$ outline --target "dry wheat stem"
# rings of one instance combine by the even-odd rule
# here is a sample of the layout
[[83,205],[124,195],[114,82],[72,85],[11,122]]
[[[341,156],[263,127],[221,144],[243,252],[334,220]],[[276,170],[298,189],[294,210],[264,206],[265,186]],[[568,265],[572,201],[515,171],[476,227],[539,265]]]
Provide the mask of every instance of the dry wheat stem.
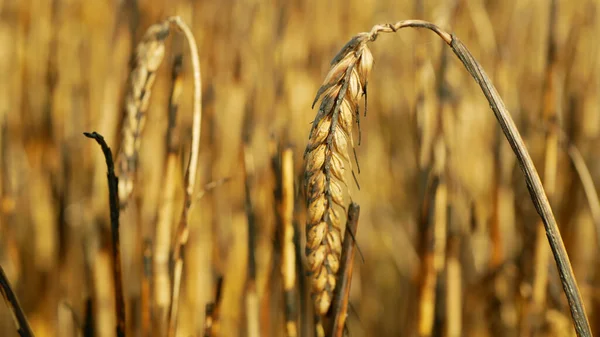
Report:
[[343,244],[343,250],[341,260],[342,264],[340,272],[341,279],[336,289],[334,297],[333,312],[334,315],[331,333],[331,337],[342,337],[346,324],[346,320],[348,315],[349,299],[353,270],[353,264],[357,246],[354,239],[357,232],[360,212],[360,206],[352,202],[348,208],[346,226]]
[[165,51],[165,41],[169,33],[169,22],[163,22],[149,27],[136,49],[133,69],[128,80],[128,89],[125,100],[125,114],[122,129],[122,139],[118,156],[119,180],[119,198],[121,207],[125,207],[134,189],[134,182],[140,146],[140,139],[146,120],[146,113],[150,100],[152,87],[155,81],[157,71],[164,57]]
[[176,26],[183,34],[187,40],[190,51],[192,63],[194,84],[193,101],[192,142],[188,164],[185,175],[185,189],[184,202],[181,215],[175,244],[174,255],[175,265],[173,273],[173,283],[171,303],[169,314],[169,325],[168,336],[175,336],[176,329],[181,277],[183,269],[183,261],[182,250],[187,242],[189,234],[188,230],[187,218],[193,197],[198,163],[201,131],[201,120],[202,116],[201,103],[202,99],[201,92],[201,71],[197,45],[194,36],[189,28],[180,17],[172,17],[167,20]]
[[[391,24],[375,25],[369,33],[363,33],[354,38],[342,50],[342,54],[355,50],[358,44],[363,51],[367,41],[374,41],[380,33],[395,32],[400,29],[408,27],[425,28],[434,32],[448,44],[470,74],[477,82],[489,103],[503,132],[515,154],[525,178],[532,201],[545,226],[546,233],[559,273],[564,292],[567,298],[576,332],[578,336],[591,336],[590,326],[585,311],[580,293],[553,213],[538,173],[513,120],[496,90],[486,73],[464,45],[457,37],[428,22],[419,20],[406,20]],[[347,80],[332,86],[322,87],[319,92],[327,91],[314,124],[307,152],[307,196],[309,208],[308,233],[319,224],[325,211],[331,209],[330,195],[326,198],[321,197],[331,190],[330,186],[325,186],[325,181],[320,184],[312,177],[320,171],[330,176],[330,165],[322,165],[320,157],[326,157],[328,164],[333,156],[331,152],[317,152],[318,147],[322,128],[317,128],[326,115],[332,117],[332,126],[337,123],[339,107],[347,89]],[[310,269],[313,273],[313,280],[320,281],[319,277],[314,276],[315,272],[319,272],[323,265],[324,255],[332,251],[329,250],[322,252],[319,259],[309,258]],[[307,250],[309,254],[317,251],[319,241],[314,239],[314,233],[307,237]],[[313,289],[318,299],[326,292],[319,282],[314,282]],[[336,91],[341,94],[336,97],[336,109],[322,109],[334,104],[329,102]],[[337,56],[332,71],[339,68],[341,61]],[[352,69],[356,61],[346,64],[347,69]],[[331,130],[336,130],[334,126],[325,130],[327,134]],[[327,149],[331,150],[331,142],[327,142]],[[325,304],[322,299],[315,304]],[[329,228],[331,233],[331,221],[328,221]],[[326,277],[327,285],[331,284]],[[327,185],[331,182],[327,179]],[[343,79],[350,77],[346,75]]]
[[280,173],[278,177],[280,188],[278,197],[279,201],[279,209],[278,213],[280,218],[279,223],[281,227],[280,231],[281,251],[281,272],[283,283],[285,306],[284,312],[285,316],[285,328],[287,337],[296,337],[298,334],[298,325],[297,323],[298,315],[296,295],[296,248],[294,240],[294,206],[295,202],[294,197],[294,174],[293,151],[291,148],[286,148],[281,152],[280,159]]

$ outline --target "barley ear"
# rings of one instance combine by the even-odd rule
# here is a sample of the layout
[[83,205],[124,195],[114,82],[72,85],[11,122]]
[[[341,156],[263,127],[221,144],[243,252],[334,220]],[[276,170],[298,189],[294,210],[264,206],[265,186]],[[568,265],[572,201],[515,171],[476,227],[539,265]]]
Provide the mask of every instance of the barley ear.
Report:
[[341,221],[338,208],[344,208],[344,193],[347,192],[345,172],[346,164],[350,165],[349,147],[354,147],[352,135],[353,125],[358,122],[359,98],[366,92],[367,78],[373,63],[373,58],[367,46],[368,34],[358,34],[333,59],[330,70],[316,96],[314,104],[320,101],[319,109],[310,131],[309,142],[305,152],[305,181],[308,215],[306,230],[307,239],[306,248],[312,293],[316,314],[323,316],[329,310],[337,280],[342,248]]

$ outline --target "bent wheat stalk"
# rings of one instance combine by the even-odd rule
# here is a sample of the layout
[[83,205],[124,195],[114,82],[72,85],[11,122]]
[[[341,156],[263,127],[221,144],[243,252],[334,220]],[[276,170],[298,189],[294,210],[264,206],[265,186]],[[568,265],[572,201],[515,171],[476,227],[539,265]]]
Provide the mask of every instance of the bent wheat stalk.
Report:
[[366,93],[367,77],[373,62],[367,43],[375,41],[380,33],[391,33],[407,27],[424,28],[431,30],[446,42],[481,88],[496,118],[518,161],[525,178],[532,201],[544,224],[546,233],[559,273],[564,292],[567,298],[577,336],[592,336],[580,293],[553,213],[538,173],[514,122],[497,91],[480,65],[457,37],[428,22],[419,20],[405,20],[392,24],[375,25],[369,33],[360,33],[349,41],[333,60],[331,69],[317,95],[317,99],[323,96],[319,110],[313,124],[306,153],[305,178],[308,210],[306,252],[308,256],[309,269],[312,274],[312,289],[317,313],[322,315],[329,309],[332,291],[335,286],[337,273],[339,267],[340,235],[339,219],[334,208],[343,192],[340,185],[344,183],[344,161],[349,162],[347,150],[349,141],[352,145],[351,133],[353,123],[358,123],[358,97],[361,92]]
[[178,228],[176,234],[176,239],[173,256],[175,263],[173,274],[173,280],[171,306],[169,311],[168,336],[175,336],[178,310],[180,285],[183,268],[183,252],[189,236],[189,232],[187,220],[189,210],[193,200],[195,188],[197,167],[198,166],[201,129],[202,110],[201,109],[202,96],[201,87],[201,73],[198,49],[194,36],[189,28],[180,17],[171,17],[167,21],[176,27],[186,38],[190,52],[192,64],[194,85],[193,98],[192,141],[188,163],[185,173],[185,181],[184,200]]

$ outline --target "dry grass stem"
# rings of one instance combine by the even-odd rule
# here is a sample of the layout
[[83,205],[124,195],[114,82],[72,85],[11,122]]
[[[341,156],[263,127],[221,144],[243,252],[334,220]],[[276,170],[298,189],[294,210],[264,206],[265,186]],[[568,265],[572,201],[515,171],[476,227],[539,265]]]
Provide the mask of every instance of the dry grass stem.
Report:
[[278,178],[280,186],[280,199],[278,213],[280,218],[281,248],[281,273],[283,281],[283,285],[285,305],[285,324],[286,336],[290,337],[294,337],[298,336],[298,308],[296,288],[297,284],[296,279],[296,246],[294,240],[294,207],[295,203],[294,192],[294,181],[295,177],[294,173],[293,150],[290,148],[286,148],[281,151],[280,160],[280,174]]
[[356,244],[355,239],[358,227],[358,223],[360,212],[360,206],[352,202],[348,208],[346,227],[344,237],[341,261],[340,277],[340,281],[336,289],[334,296],[334,303],[332,308],[333,320],[331,337],[342,337],[346,326],[346,320],[348,316],[349,298],[352,278],[354,257],[356,252]]

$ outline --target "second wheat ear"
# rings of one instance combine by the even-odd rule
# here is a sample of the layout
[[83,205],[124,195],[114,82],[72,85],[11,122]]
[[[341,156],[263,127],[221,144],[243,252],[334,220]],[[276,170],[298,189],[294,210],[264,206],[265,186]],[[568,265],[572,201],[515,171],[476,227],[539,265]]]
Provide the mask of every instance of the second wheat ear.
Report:
[[315,103],[320,99],[320,105],[311,130],[305,154],[305,185],[307,204],[306,252],[311,279],[311,285],[315,310],[319,317],[323,317],[328,311],[331,304],[331,297],[337,283],[341,245],[341,228],[338,208],[344,205],[342,197],[346,188],[345,165],[351,163],[349,157],[349,146],[353,147],[352,126],[358,122],[360,96],[366,93],[367,81],[373,62],[373,58],[367,44],[376,40],[379,34],[394,32],[406,27],[423,28],[433,31],[448,45],[480,87],[516,157],[525,179],[533,203],[543,223],[569,306],[575,330],[578,336],[592,336],[580,293],[553,213],[538,173],[514,122],[497,91],[480,65],[457,37],[428,22],[419,20],[405,20],[390,24],[376,25],[367,33],[361,33],[351,39],[333,59],[330,70],[316,96]]
[[[155,81],[157,72],[164,58],[165,50],[165,42],[170,33],[174,31],[182,34],[187,42],[192,63],[193,79],[192,132],[191,147],[184,177],[184,199],[178,226],[176,232],[172,258],[174,263],[172,273],[172,286],[169,299],[167,295],[158,297],[161,324],[167,326],[167,337],[176,335],[180,288],[183,269],[183,252],[189,236],[188,221],[188,214],[194,197],[200,145],[202,112],[201,71],[197,44],[190,28],[179,16],[168,18],[162,22],[149,27],[136,49],[133,67],[128,82],[128,89],[125,101],[125,110],[120,151],[118,156],[119,178],[119,203],[122,208],[126,206],[134,190],[138,155],[141,145],[141,135],[144,128],[146,113],[150,103],[151,90]],[[167,275],[163,272],[160,276],[164,279]]]

